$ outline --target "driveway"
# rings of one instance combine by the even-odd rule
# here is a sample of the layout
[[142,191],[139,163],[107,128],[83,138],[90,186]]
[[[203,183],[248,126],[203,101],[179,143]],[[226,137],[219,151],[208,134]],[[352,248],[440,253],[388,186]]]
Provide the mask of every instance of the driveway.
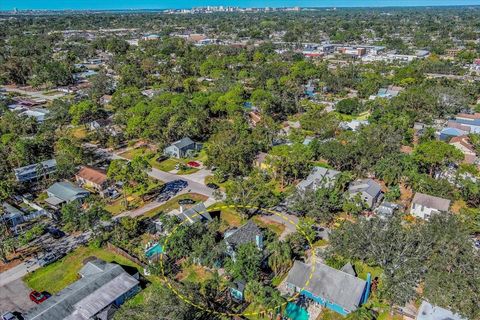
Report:
[[[67,253],[73,250],[81,244],[86,243],[90,237],[91,232],[87,232],[75,236],[69,235],[57,240],[54,239],[48,234],[43,235],[35,240],[31,245],[38,245],[46,252],[54,252],[63,251]],[[0,273],[0,288],[10,283],[20,279],[28,273],[40,268],[35,257],[30,257],[18,265],[6,271]],[[41,258],[43,255],[39,253],[38,258]]]
[[0,287],[0,314],[3,314],[7,312],[18,312],[25,313],[36,305],[36,304],[29,299],[30,289],[25,285],[21,279],[18,279],[14,281]]
[[[266,220],[283,224],[285,226],[285,230],[282,233],[279,238],[280,240],[284,240],[289,234],[296,232],[296,227],[299,221],[298,217],[297,216],[285,213],[281,213],[282,217],[279,216],[274,214],[270,215],[262,215],[262,218]],[[287,219],[288,221],[284,220]],[[291,223],[293,222],[294,224]]]

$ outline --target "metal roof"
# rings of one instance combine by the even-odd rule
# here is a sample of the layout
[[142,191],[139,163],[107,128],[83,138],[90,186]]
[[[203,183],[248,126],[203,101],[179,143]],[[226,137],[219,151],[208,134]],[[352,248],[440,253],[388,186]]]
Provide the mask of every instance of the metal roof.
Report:
[[[139,284],[138,280],[131,276],[119,265],[97,259],[86,264],[79,273],[85,275],[80,279],[34,308],[25,315],[25,320],[51,320],[72,319],[84,320],[89,319],[102,310],[121,296]],[[94,268],[98,269],[98,272],[86,272],[87,269],[91,270]]]
[[87,190],[76,186],[70,182],[66,181],[61,181],[63,182],[58,182],[54,184],[47,189],[47,192],[55,197],[63,200],[68,202],[75,199],[82,195],[89,194]]
[[431,304],[423,300],[422,303],[418,311],[417,315],[416,320],[467,320],[456,314],[451,311]]
[[306,284],[310,276],[313,267],[300,261],[295,261],[293,266],[290,270],[287,277],[286,282],[293,285],[298,288],[308,291],[316,297],[324,299],[341,307],[348,311],[352,311],[359,307],[363,294],[367,282],[348,273],[330,267],[317,261],[312,277],[307,286]]
[[194,141],[189,138],[190,137],[186,137],[173,143],[171,144],[173,145],[180,149],[182,149],[186,147],[192,145],[190,144],[194,144]]
[[300,182],[297,186],[297,188],[304,189],[311,187],[314,189],[321,187],[331,187],[334,183],[335,177],[342,172],[317,166],[316,166],[308,176],[308,177]]

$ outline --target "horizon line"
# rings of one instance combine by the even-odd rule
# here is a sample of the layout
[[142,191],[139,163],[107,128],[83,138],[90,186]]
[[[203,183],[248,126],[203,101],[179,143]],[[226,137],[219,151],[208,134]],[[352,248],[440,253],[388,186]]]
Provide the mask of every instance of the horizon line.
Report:
[[[366,9],[397,8],[434,8],[457,7],[480,7],[480,4],[446,4],[426,5],[422,5],[393,5],[383,6],[381,5],[377,6],[373,5],[363,6],[347,6],[343,5],[337,6],[285,6],[273,7],[269,6],[259,7],[248,7],[224,5],[210,5],[194,7],[174,8],[119,8],[97,9],[19,9],[15,8],[11,9],[0,9],[0,13],[11,12],[21,13],[22,12],[105,12],[134,11],[158,11],[181,10],[185,10],[200,9],[210,7],[218,7],[244,9],[289,9],[293,8],[306,9]],[[236,13],[234,12],[223,12],[225,13]],[[221,12],[214,12],[217,13],[223,13]]]

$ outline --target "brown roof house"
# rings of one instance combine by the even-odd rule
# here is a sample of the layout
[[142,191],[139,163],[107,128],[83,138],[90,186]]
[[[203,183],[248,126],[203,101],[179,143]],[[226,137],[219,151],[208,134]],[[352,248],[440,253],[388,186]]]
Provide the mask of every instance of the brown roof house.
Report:
[[75,176],[77,183],[88,188],[96,190],[97,192],[101,192],[105,190],[108,185],[107,181],[108,179],[105,170],[100,169],[87,166],[83,166]]
[[470,142],[468,136],[464,135],[463,136],[453,137],[449,142],[449,144],[454,146],[461,151],[464,155],[464,162],[470,164],[475,164],[477,161],[477,156],[474,148]]

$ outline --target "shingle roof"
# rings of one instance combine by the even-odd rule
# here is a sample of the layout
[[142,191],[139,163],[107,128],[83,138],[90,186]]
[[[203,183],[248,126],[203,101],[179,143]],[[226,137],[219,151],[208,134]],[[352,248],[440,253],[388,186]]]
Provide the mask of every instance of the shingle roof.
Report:
[[312,266],[299,261],[295,261],[293,266],[290,270],[287,277],[286,282],[292,284],[298,288],[302,288],[315,296],[326,300],[342,307],[348,311],[354,311],[359,305],[366,285],[366,281],[339,270],[330,267],[317,261],[312,277],[307,286],[305,285],[310,277]]
[[77,174],[77,176],[82,178],[83,179],[96,184],[101,185],[106,182],[107,178],[107,174],[106,174],[105,170],[95,168],[87,166],[85,166],[81,168]]
[[333,185],[335,177],[341,173],[338,171],[316,166],[312,171],[307,178],[301,181],[297,186],[297,188],[304,189],[310,187],[315,189],[321,187],[329,187]]
[[350,185],[348,190],[350,194],[351,193],[355,194],[361,192],[365,192],[371,196],[374,197],[380,193],[381,191],[381,187],[378,183],[371,179],[362,179],[354,181]]
[[262,235],[261,231],[255,223],[250,219],[248,222],[226,236],[225,237],[225,241],[231,245],[238,246],[242,244],[248,243],[256,241],[256,235]]
[[425,207],[432,208],[436,209],[440,211],[448,211],[450,204],[450,200],[433,196],[417,192],[414,197],[412,201],[412,203],[421,205]]
[[180,218],[184,220],[186,219],[192,223],[200,221],[211,221],[212,219],[204,204],[205,203],[199,203],[194,206],[181,212]]
[[186,137],[173,143],[172,144],[173,146],[174,144],[177,148],[182,149],[186,147],[192,145],[190,144],[194,144],[194,141],[189,138],[190,137]]
[[51,320],[70,319],[83,320],[89,319],[106,307],[118,298],[139,284],[138,280],[131,276],[119,265],[111,263],[107,263],[98,259],[86,264],[79,273],[85,275],[80,279],[31,310],[25,316],[25,320]]

